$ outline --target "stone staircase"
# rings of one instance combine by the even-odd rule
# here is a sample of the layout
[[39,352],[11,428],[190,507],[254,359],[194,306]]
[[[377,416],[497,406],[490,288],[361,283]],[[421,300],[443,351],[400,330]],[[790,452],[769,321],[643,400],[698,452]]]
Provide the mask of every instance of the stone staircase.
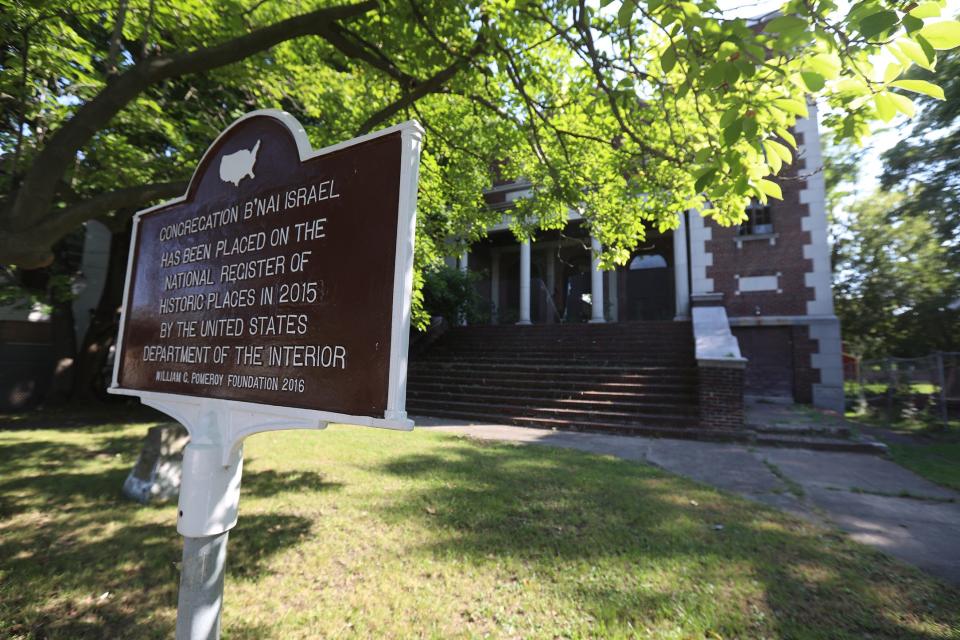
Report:
[[[689,322],[639,322],[631,323],[531,325],[486,325],[453,328],[410,362],[407,407],[409,415],[460,419],[468,421],[668,437],[705,437],[704,430],[698,428],[698,386],[692,329]],[[727,431],[715,433],[718,439],[740,439]]]

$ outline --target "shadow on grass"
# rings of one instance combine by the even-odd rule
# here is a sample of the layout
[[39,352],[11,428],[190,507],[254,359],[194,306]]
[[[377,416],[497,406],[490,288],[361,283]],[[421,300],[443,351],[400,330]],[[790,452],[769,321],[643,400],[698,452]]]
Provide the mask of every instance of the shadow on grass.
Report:
[[270,497],[287,492],[314,492],[342,490],[343,483],[325,481],[323,474],[311,471],[298,471],[279,472],[271,470],[245,472],[242,481],[242,498],[248,496],[261,498]]
[[[182,540],[176,529],[176,502],[142,507],[122,497],[120,490],[143,441],[140,434],[126,436],[106,434],[75,445],[46,438],[0,446],[0,637],[59,638],[170,638],[173,634]],[[285,514],[245,514],[230,534],[228,565],[229,575],[253,580],[269,573],[270,559],[309,535],[312,523],[308,518]],[[308,487],[311,491],[336,490],[341,485],[324,481],[321,473],[264,471],[246,474],[243,492],[261,497]],[[259,629],[237,630],[245,637],[256,637]],[[99,427],[87,431],[99,434]]]
[[[0,621],[10,625],[5,631],[13,636],[76,638],[134,637],[138,638],[171,637],[176,602],[182,541],[176,530],[174,516],[169,523],[136,524],[133,520],[134,505],[124,509],[75,513],[66,519],[40,518],[30,530],[7,532],[0,544],[0,568],[5,575],[14,577],[13,583],[1,590]],[[246,515],[230,533],[228,571],[236,577],[255,578],[268,573],[269,558],[301,540],[310,531],[311,521],[302,517],[282,514],[260,515]]]
[[[680,491],[677,480],[645,466],[542,447],[484,446],[474,443],[448,448],[438,455],[407,455],[382,466],[387,473],[425,481],[422,489],[407,493],[402,501],[386,508],[385,519],[418,519],[439,530],[438,541],[424,549],[437,557],[466,556],[481,564],[506,557],[520,560],[557,590],[568,593],[608,635],[665,624],[669,628],[685,615],[721,636],[767,635],[772,627],[777,638],[943,638],[942,629],[957,628],[959,594],[878,553],[766,509],[701,488]],[[585,563],[599,574],[586,582],[565,573],[564,567],[584,567]],[[697,494],[696,507],[686,493]]]
[[46,429],[68,430],[79,429],[89,432],[106,427],[113,429],[119,424],[166,422],[170,420],[169,416],[137,402],[112,402],[108,403],[89,403],[71,404],[61,407],[42,408],[20,413],[0,413],[0,430],[23,430]]

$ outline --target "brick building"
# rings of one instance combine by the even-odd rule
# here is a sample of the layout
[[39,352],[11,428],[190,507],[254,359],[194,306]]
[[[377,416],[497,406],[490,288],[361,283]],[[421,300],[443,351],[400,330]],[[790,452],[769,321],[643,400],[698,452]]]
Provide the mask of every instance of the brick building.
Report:
[[[461,269],[476,272],[481,295],[491,303],[491,326],[458,327],[412,361],[410,401],[412,413],[508,421],[551,426],[586,426],[667,428],[697,425],[729,430],[743,425],[743,395],[805,403],[838,411],[843,409],[840,327],[833,306],[821,148],[814,108],[809,118],[797,122],[798,158],[779,181],[784,200],[750,206],[745,224],[725,228],[691,211],[683,214],[678,230],[651,234],[624,266],[601,272],[592,254],[598,247],[575,212],[562,232],[539,232],[531,242],[518,243],[505,222],[488,229],[488,236],[456,261]],[[512,202],[529,194],[529,183],[495,185],[487,194],[488,203],[508,216]],[[570,392],[553,397],[546,386],[523,386],[532,379],[571,382]],[[500,369],[514,367],[515,375],[498,380],[499,373],[482,367],[499,363]],[[617,397],[606,390],[629,381],[639,383]],[[429,370],[445,367],[443,381],[431,381]],[[580,388],[569,373],[581,366]],[[467,378],[456,379],[464,369],[472,370]],[[666,380],[687,381],[667,387]],[[615,373],[600,382],[595,377]]]

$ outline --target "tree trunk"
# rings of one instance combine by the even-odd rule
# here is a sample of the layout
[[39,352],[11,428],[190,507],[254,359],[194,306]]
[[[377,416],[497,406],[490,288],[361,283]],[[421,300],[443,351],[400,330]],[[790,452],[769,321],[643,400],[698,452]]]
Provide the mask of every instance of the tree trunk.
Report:
[[132,225],[128,222],[122,231],[117,232],[112,235],[106,276],[99,302],[94,312],[77,356],[73,393],[74,399],[104,401],[112,397],[105,392],[111,381],[111,373],[108,369],[110,350],[116,341],[120,308],[122,300]]
[[62,405],[70,399],[74,378],[73,374],[76,354],[76,342],[74,317],[71,299],[55,303],[51,315],[51,326],[53,337],[54,370],[52,374],[50,387],[46,395],[45,404],[50,405]]

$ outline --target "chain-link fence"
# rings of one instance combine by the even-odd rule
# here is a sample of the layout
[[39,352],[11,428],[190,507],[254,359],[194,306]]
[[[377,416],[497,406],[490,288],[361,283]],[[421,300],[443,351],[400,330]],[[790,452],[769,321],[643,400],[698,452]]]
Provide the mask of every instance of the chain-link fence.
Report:
[[931,426],[949,426],[951,420],[960,420],[960,352],[937,352],[924,357],[912,358],[890,358],[848,361],[845,365],[845,389],[848,408],[859,414],[866,414],[884,418],[891,423],[906,421],[926,423]]

